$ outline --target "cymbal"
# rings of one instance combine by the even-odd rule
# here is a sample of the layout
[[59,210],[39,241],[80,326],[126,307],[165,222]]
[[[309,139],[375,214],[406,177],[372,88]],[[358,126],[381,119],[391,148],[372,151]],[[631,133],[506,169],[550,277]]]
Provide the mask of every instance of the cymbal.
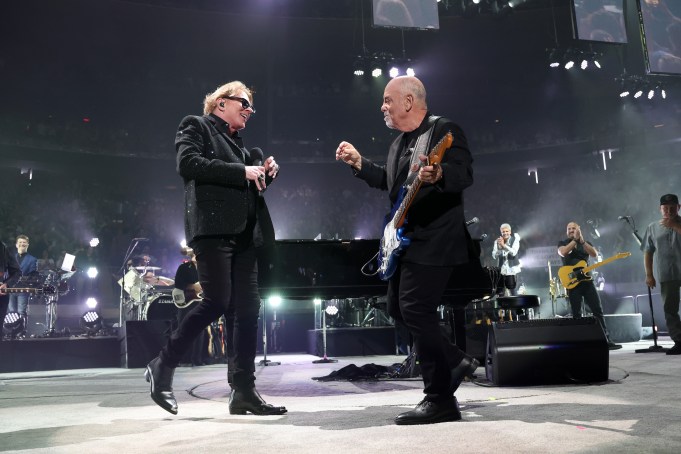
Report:
[[143,278],[144,281],[148,284],[150,284],[156,286],[173,286],[174,284],[174,280],[163,276],[148,276]]
[[161,267],[153,266],[138,266],[133,268],[137,269],[135,270],[142,271],[157,271],[162,269]]

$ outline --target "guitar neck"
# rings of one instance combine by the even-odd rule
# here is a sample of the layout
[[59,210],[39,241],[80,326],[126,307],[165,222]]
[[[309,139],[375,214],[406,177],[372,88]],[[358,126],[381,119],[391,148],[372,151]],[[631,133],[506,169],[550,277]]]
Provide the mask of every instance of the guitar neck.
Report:
[[416,178],[405,194],[402,202],[396,212],[393,218],[393,225],[395,229],[400,228],[404,224],[406,217],[406,213],[412,202],[416,194],[420,188],[422,184],[420,179]]
[[6,288],[5,291],[7,293],[42,293],[43,289],[29,288]]
[[587,273],[599,267],[607,264],[613,261],[623,258],[625,258],[619,255],[616,255],[611,257],[600,262],[598,262],[592,265],[587,267],[582,270],[582,273]]

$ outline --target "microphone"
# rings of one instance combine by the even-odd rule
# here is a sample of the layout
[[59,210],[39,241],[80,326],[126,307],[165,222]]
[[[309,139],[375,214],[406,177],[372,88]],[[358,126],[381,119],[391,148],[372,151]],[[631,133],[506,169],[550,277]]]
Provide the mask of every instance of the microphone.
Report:
[[484,233],[480,236],[480,240],[483,241],[489,236],[485,233]]
[[133,238],[133,241],[149,241],[149,239],[147,238]]
[[[263,164],[264,152],[258,147],[253,147],[250,151],[252,161],[252,165],[257,166],[262,166]],[[258,178],[264,183],[265,178],[264,174]],[[257,192],[261,195],[264,190],[260,190]]]
[[630,216],[620,216],[619,215],[618,220],[628,220],[632,217]]
[[259,147],[255,147],[250,150],[250,154],[252,161],[252,165],[257,166],[262,166],[263,164],[264,153],[263,152]]
[[471,225],[479,222],[479,218],[477,217],[473,217],[473,218],[466,222],[465,224],[466,226],[470,226]]

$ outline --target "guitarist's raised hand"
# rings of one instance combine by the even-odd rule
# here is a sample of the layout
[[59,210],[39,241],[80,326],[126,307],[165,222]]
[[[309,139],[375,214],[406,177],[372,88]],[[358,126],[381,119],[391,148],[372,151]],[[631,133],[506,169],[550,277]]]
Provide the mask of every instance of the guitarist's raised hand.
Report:
[[419,171],[418,177],[422,182],[434,184],[442,179],[442,169],[439,164],[427,165],[422,165],[429,159],[424,154],[419,157],[422,166],[419,170],[419,164],[414,164],[411,169],[412,172]]
[[362,162],[362,157],[358,151],[351,143],[343,141],[339,145],[336,151],[336,160],[340,160],[352,166],[357,171],[361,170]]
[[7,284],[3,282],[4,283],[0,284],[0,294],[6,294],[6,293],[5,289],[7,288]]

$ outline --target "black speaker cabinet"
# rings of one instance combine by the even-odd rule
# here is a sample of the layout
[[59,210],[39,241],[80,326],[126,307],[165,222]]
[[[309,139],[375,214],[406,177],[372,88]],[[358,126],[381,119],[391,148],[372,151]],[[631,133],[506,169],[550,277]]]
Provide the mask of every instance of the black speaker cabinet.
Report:
[[555,319],[538,319],[514,322],[494,322],[489,333],[486,361],[486,377],[497,386],[514,385],[602,382],[608,380],[609,356],[606,337],[598,321],[592,317],[576,319],[561,318]]
[[119,337],[121,344],[121,367],[130,368],[137,368],[146,367],[149,361],[158,355],[161,349],[165,344],[172,331],[172,322],[169,320],[147,320],[145,321],[125,321]]

